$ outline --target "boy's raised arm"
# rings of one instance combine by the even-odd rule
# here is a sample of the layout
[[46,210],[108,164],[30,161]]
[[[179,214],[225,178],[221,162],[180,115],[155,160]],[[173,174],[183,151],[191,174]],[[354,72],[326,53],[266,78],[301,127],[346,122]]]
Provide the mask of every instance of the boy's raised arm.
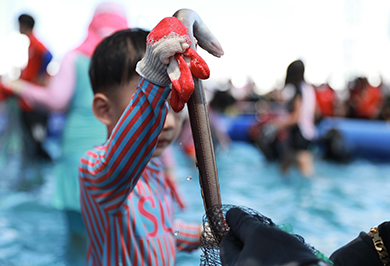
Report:
[[[79,168],[81,184],[93,198],[110,211],[116,211],[121,205],[135,185],[153,153],[160,133],[163,127],[167,113],[168,105],[166,100],[170,92],[171,80],[167,73],[171,59],[176,54],[183,54],[189,47],[189,42],[188,32],[184,31],[179,33],[169,21],[160,23],[152,30],[147,39],[147,45],[145,57],[137,65],[137,72],[142,76],[139,85],[128,106],[105,144],[86,153],[82,160]],[[174,23],[177,23],[178,19],[174,18]]]

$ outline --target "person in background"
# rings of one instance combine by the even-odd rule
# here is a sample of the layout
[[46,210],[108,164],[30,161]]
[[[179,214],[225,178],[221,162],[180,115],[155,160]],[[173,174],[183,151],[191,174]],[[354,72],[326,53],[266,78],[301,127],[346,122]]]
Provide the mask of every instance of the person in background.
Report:
[[[306,246],[295,237],[290,234],[275,227],[263,224],[253,216],[237,208],[231,208],[226,215],[226,221],[230,229],[226,236],[222,239],[220,257],[223,266],[236,266],[240,265],[263,266],[271,266],[278,265],[285,266],[289,265],[304,266],[330,266],[331,264],[320,259]],[[347,244],[334,251],[329,258],[334,266],[385,266],[390,265],[390,259],[389,255],[390,245],[390,222],[386,221],[377,226],[372,227],[368,232],[361,232],[358,237]]]
[[17,80],[6,85],[32,108],[36,110],[66,112],[66,120],[61,141],[61,154],[56,163],[54,170],[55,181],[54,202],[55,207],[64,211],[69,231],[68,252],[70,258],[85,257],[86,251],[86,241],[87,235],[80,211],[80,203],[78,175],[79,160],[86,150],[91,148],[98,143],[103,142],[106,138],[105,128],[93,114],[91,108],[93,100],[93,95],[88,75],[88,70],[91,57],[95,48],[101,40],[116,31],[128,28],[128,22],[122,6],[115,3],[101,3],[96,8],[92,19],[89,25],[86,38],[79,46],[67,53],[63,59],[58,73],[52,78],[47,86],[42,86],[22,80]]
[[352,83],[351,81],[349,91],[350,95],[348,101],[349,110],[348,111],[348,117],[354,118],[365,119],[378,119],[383,106],[385,102],[385,98],[381,88],[372,86],[368,81],[366,77],[357,77]]
[[[86,152],[80,161],[79,174],[82,212],[89,236],[88,247],[88,265],[175,265],[176,249],[191,251],[198,247],[201,228],[199,223],[187,223],[180,220],[174,220],[173,196],[160,157],[165,149],[173,142],[179,133],[183,122],[183,116],[181,112],[176,113],[168,103],[173,101],[169,96],[171,92],[171,81],[167,73],[168,62],[172,56],[185,52],[189,46],[189,35],[183,24],[177,18],[172,17],[162,20],[148,35],[145,56],[137,65],[137,72],[135,72],[135,63],[143,57],[146,37],[145,32],[140,30],[126,30],[118,32],[102,41],[96,49],[93,55],[89,72],[94,95],[93,108],[94,115],[107,127],[107,141]],[[177,29],[176,34],[172,34],[171,29]]]
[[328,84],[323,84],[315,88],[316,98],[321,117],[332,117],[336,116],[337,112],[338,101],[338,97],[334,89]]
[[318,111],[316,104],[316,97],[314,88],[305,81],[304,76],[305,68],[304,63],[300,60],[295,60],[287,68],[285,83],[282,93],[287,108],[288,114],[272,121],[272,124],[277,131],[287,129],[288,133],[288,137],[284,154],[281,157],[281,166],[283,174],[287,171],[292,163],[297,163],[300,171],[304,176],[309,177],[314,174],[313,158],[309,148],[310,143],[317,135],[315,124],[315,118]]
[[[34,84],[43,86],[47,84],[49,80],[49,75],[46,69],[52,59],[52,55],[48,50],[35,36],[33,30],[35,23],[35,21],[33,17],[27,14],[23,14],[18,17],[19,25],[19,30],[21,34],[25,34],[29,38],[30,42],[28,49],[28,60],[27,65],[21,72],[20,79]],[[43,145],[46,138],[48,117],[48,114],[34,109],[27,105],[23,99],[19,99],[19,103],[21,111],[21,124],[23,135],[25,153],[24,151],[25,162],[32,160],[36,160],[36,158],[47,160],[51,160],[50,156],[44,148]]]
[[49,80],[49,75],[46,70],[48,65],[52,59],[52,54],[48,50],[37,38],[34,34],[33,29],[34,29],[35,21],[33,17],[27,14],[21,14],[18,19],[19,25],[19,29],[20,33],[26,35],[29,39],[30,43],[28,49],[28,59],[27,66],[21,71],[20,78],[23,80],[31,82],[35,84],[42,85],[46,85]]
[[[42,162],[51,162],[51,157],[44,147],[44,143],[47,135],[47,131],[48,113],[42,112],[29,106],[23,99],[19,98],[18,100],[22,141],[22,177],[21,187],[25,187],[27,183],[42,182],[41,169],[43,167]],[[31,15],[23,14],[18,17],[19,29],[20,33],[27,36],[29,40],[27,66],[21,70],[19,79],[38,86],[45,86],[48,82],[50,77],[47,71],[47,67],[53,57],[49,51],[38,39],[34,33],[35,20]],[[0,83],[1,96],[1,100],[7,100],[13,95],[12,90]]]
[[228,130],[226,126],[223,122],[223,120],[220,116],[223,112],[223,110],[217,105],[215,103],[212,99],[208,105],[208,110],[210,126],[211,136],[212,134],[213,143],[216,152],[219,150],[227,150],[230,146],[232,141],[229,135]]

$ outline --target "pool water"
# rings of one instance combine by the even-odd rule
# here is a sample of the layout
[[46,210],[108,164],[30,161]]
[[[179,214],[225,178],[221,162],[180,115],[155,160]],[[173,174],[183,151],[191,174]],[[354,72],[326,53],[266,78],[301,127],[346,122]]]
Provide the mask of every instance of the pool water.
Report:
[[[277,224],[291,224],[294,232],[303,236],[307,242],[328,256],[336,249],[357,236],[360,231],[367,231],[371,227],[389,219],[390,199],[390,164],[382,164],[359,160],[346,164],[338,164],[315,158],[316,175],[309,179],[305,178],[294,168],[285,176],[281,175],[277,164],[267,162],[260,152],[249,144],[242,142],[234,142],[229,150],[218,151],[216,159],[223,203],[246,206],[256,210],[269,217]],[[0,265],[32,265],[36,266],[71,265],[81,264],[72,254],[67,246],[67,232],[63,214],[52,207],[50,201],[53,188],[53,178],[50,165],[44,167],[44,179],[33,185],[26,191],[18,191],[14,185],[18,178],[18,156],[10,156],[2,168],[0,187]],[[177,163],[176,174],[188,207],[186,211],[178,211],[177,216],[185,220],[201,222],[204,211],[200,190],[197,170],[192,161],[181,153],[179,144],[175,148]],[[201,252],[198,250],[191,253],[179,252],[176,265],[199,265]]]

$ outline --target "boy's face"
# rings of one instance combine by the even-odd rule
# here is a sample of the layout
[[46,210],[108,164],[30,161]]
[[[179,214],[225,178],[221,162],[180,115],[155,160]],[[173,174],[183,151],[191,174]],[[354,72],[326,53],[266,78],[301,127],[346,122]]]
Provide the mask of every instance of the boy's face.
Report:
[[[158,141],[153,157],[159,157],[168,146],[176,139],[180,132],[183,124],[184,116],[182,112],[178,113],[174,112],[170,107],[164,124],[163,129],[159,136]],[[112,111],[117,122],[120,118],[130,101],[132,96],[135,92],[136,85],[138,84],[138,79],[136,84],[131,82],[128,87],[130,89],[121,90],[119,97],[117,99],[117,104],[112,106]]]
[[184,117],[182,112],[177,113],[172,110],[170,107],[164,124],[164,125],[163,129],[159,136],[157,145],[153,155],[153,157],[159,157],[168,146],[169,145],[176,139],[180,132],[182,127]]

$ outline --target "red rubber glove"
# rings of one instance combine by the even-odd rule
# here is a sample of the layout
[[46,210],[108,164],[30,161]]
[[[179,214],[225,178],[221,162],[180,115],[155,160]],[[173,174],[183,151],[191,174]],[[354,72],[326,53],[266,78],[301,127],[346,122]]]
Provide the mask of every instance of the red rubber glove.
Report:
[[209,68],[204,60],[198,55],[196,51],[190,48],[191,42],[187,30],[181,21],[174,17],[168,17],[160,21],[154,29],[150,33],[147,38],[147,46],[145,56],[137,65],[136,71],[145,78],[160,86],[169,86],[172,82],[172,92],[170,102],[172,109],[177,112],[181,111],[193,92],[194,88],[193,75],[201,79],[207,79],[210,74]]

